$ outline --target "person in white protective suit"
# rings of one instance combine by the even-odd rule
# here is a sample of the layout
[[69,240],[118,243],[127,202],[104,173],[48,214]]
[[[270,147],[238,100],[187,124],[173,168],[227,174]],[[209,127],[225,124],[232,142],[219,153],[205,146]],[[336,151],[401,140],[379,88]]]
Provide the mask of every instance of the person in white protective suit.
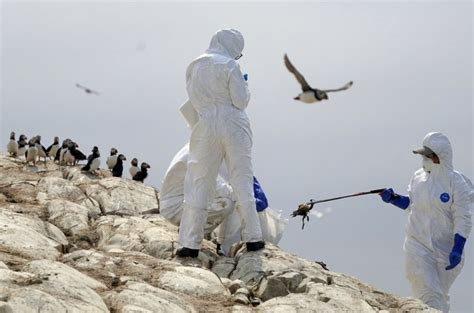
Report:
[[[241,231],[240,216],[235,209],[235,203],[232,193],[232,189],[225,179],[226,175],[225,168],[221,167],[216,182],[216,190],[207,207],[208,214],[204,230],[205,236],[210,235],[213,230],[216,230],[217,240],[217,244],[216,253],[228,255],[231,247],[235,243],[241,240]],[[165,174],[160,191],[160,214],[176,226],[180,226],[184,205],[184,180],[187,169],[187,161],[189,153],[189,146],[187,143],[174,157]],[[268,202],[257,180],[254,178],[254,191],[256,203],[256,209],[262,230],[262,235],[264,240],[273,244],[278,244],[283,234],[286,224],[286,220],[279,214],[272,209],[268,207]]]
[[188,169],[186,173],[184,193],[185,205],[180,227],[179,236],[181,247],[176,253],[179,257],[197,257],[204,234],[204,228],[207,218],[206,207],[214,192],[218,172],[223,160],[229,173],[229,182],[233,189],[233,194],[236,200],[236,207],[241,217],[242,225],[242,236],[247,245],[247,250],[256,251],[264,248],[259,220],[255,208],[255,200],[253,194],[253,175],[251,158],[252,138],[250,123],[245,111],[250,99],[250,93],[236,60],[241,58],[245,40],[239,31],[232,29],[223,29],[215,33],[207,51],[192,62],[187,68],[186,77],[187,90],[190,102],[198,115],[198,120],[191,133],[188,164]]
[[460,272],[464,263],[462,256],[465,243],[471,231],[471,212],[474,195],[474,188],[470,180],[461,173],[453,169],[453,158],[451,145],[448,139],[444,134],[437,132],[431,132],[426,135],[423,141],[423,146],[413,152],[422,156],[423,167],[415,172],[408,187],[409,196],[404,196],[394,193],[392,188],[384,190],[381,194],[383,201],[393,204],[403,209],[409,209],[409,214],[404,249],[406,257],[406,275],[411,285],[413,295],[432,307],[445,312],[449,312],[449,289]]

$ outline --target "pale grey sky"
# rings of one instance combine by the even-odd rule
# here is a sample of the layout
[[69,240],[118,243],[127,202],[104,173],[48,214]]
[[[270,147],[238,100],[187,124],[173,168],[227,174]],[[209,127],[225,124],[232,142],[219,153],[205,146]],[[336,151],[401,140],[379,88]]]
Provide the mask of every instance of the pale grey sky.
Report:
[[[10,130],[31,135],[41,134],[45,145],[55,136],[74,138],[87,155],[96,144],[104,157],[114,145],[130,159],[136,157],[152,165],[147,183],[158,187],[171,158],[188,139],[189,133],[177,109],[186,98],[184,74],[189,62],[206,49],[213,33],[220,28],[231,27],[241,30],[246,40],[241,66],[248,75],[252,98],[248,111],[254,134],[254,169],[273,207],[288,215],[302,202],[389,186],[403,193],[413,172],[421,165],[421,159],[411,153],[428,131],[444,131],[453,142],[455,167],[473,179],[472,40],[472,4],[468,2],[389,2],[293,3],[289,2],[233,3],[199,2],[177,3],[155,2],[2,2],[1,145],[5,148]],[[281,244],[284,249],[307,258],[326,262],[330,269],[352,275],[384,290],[402,295],[411,294],[405,276],[402,246],[407,216],[405,212],[381,202],[378,196],[367,196],[330,203],[319,208],[331,207],[333,212],[318,220],[314,216],[302,232],[300,219],[291,219]],[[330,95],[329,101],[315,105],[305,105],[292,100],[300,87],[282,64],[285,51],[314,87],[337,87],[352,79],[355,85],[347,92]],[[451,290],[453,312],[473,312],[473,240],[469,237],[466,249],[466,266]],[[74,87],[76,81],[102,92],[100,97],[87,95]]]

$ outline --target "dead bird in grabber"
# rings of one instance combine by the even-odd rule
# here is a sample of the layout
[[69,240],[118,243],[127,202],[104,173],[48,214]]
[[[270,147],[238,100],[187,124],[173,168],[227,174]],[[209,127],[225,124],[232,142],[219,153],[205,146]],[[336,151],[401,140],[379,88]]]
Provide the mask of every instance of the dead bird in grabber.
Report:
[[309,216],[308,214],[315,204],[315,200],[311,199],[310,202],[306,202],[298,205],[298,209],[292,212],[291,216],[294,217],[302,215],[302,229],[304,229],[305,223],[305,218],[309,223]]
[[338,197],[321,200],[315,201],[317,200],[312,199],[308,202],[303,203],[299,205],[297,210],[293,211],[291,215],[292,217],[301,216],[302,216],[302,229],[304,229],[305,223],[305,218],[309,223],[309,213],[313,208],[315,204],[332,201],[351,197],[355,197],[364,195],[373,194],[379,194],[385,190],[385,188],[380,188],[382,189],[377,189],[365,192],[361,192],[353,194]]

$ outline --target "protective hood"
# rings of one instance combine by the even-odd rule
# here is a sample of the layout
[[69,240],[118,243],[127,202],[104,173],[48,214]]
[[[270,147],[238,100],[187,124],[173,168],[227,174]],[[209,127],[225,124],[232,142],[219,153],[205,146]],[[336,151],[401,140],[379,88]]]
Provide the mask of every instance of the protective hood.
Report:
[[241,33],[234,29],[221,29],[215,33],[211,40],[209,47],[206,51],[206,53],[211,54],[216,54],[223,55],[229,57],[233,59],[241,55],[244,47],[244,39]]
[[423,141],[423,145],[431,149],[437,155],[440,160],[440,166],[445,169],[453,170],[453,156],[452,147],[449,140],[446,135],[439,132],[431,132],[426,135]]

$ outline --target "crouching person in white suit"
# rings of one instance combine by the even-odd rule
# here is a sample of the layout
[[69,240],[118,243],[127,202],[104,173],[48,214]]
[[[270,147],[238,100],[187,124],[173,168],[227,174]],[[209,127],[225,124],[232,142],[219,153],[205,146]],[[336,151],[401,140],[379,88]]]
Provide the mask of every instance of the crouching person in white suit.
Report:
[[[165,175],[160,192],[160,214],[176,226],[180,225],[181,220],[184,209],[184,182],[187,169],[187,165],[189,153],[189,144],[186,144],[174,157]],[[207,221],[204,230],[205,236],[209,235],[234,209],[235,203],[232,199],[232,189],[228,183],[219,175],[216,181],[216,189],[214,195],[206,208],[208,212]]]
[[[217,253],[221,255],[229,253],[231,246],[241,240],[241,223],[239,214],[235,208],[236,202],[232,192],[232,188],[223,177],[226,177],[225,169],[222,166],[216,181],[216,190],[212,198],[207,207],[207,218],[204,230],[205,237],[217,230]],[[189,153],[189,146],[187,143],[174,157],[165,175],[160,192],[160,214],[176,226],[180,225],[181,220],[184,209],[184,185]],[[258,181],[254,177],[254,191],[256,206],[264,240],[273,244],[277,244],[282,237],[286,222],[280,215],[268,207],[268,202],[264,193]]]
[[[257,213],[261,227],[262,235],[264,241],[276,245],[282,237],[288,220],[281,217],[281,214],[269,207],[267,198],[258,180],[254,177],[253,187]],[[229,255],[231,251],[232,245],[242,240],[241,230],[242,226],[240,217],[237,210],[233,210],[220,226],[216,229],[217,235],[217,253],[220,255]]]

